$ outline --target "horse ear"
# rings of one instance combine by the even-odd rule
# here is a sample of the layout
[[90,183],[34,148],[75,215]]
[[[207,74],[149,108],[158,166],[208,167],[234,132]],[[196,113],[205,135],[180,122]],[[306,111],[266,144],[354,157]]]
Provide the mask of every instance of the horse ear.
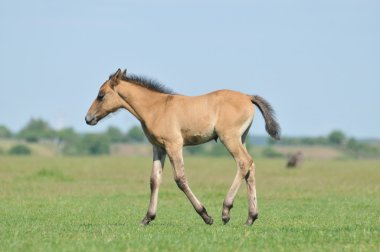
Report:
[[122,76],[122,73],[120,67],[112,77],[111,81],[111,85],[112,87],[116,86],[119,82]]
[[127,75],[127,69],[124,69],[123,73],[122,71],[122,77],[126,77]]

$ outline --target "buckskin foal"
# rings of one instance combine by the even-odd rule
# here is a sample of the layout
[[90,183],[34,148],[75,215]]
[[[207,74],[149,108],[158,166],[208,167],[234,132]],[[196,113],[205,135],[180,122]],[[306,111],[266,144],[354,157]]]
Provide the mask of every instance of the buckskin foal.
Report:
[[155,81],[134,75],[127,75],[126,70],[122,72],[119,68],[100,88],[98,95],[89,110],[85,118],[87,124],[95,125],[104,117],[120,108],[124,108],[134,115],[141,123],[144,133],[153,146],[153,163],[150,180],[151,195],[148,211],[141,223],[145,226],[155,219],[158,199],[158,193],[166,155],[168,155],[173,169],[174,179],[180,189],[184,192],[196,211],[202,218],[206,224],[212,224],[213,220],[197,197],[192,192],[185,177],[183,156],[182,154],[183,146],[196,145],[219,139],[224,145],[235,160],[237,165],[237,173],[223,203],[222,220],[225,225],[230,219],[230,209],[232,208],[234,199],[243,179],[246,181],[248,198],[248,217],[246,224],[251,226],[258,217],[258,213],[255,180],[255,165],[245,146],[245,140],[254,116],[254,104],[258,107],[264,117],[267,131],[275,140],[280,138],[280,128],[274,116],[274,112],[269,103],[259,96],[254,96],[228,90],[219,90],[204,95],[192,97],[176,94]]

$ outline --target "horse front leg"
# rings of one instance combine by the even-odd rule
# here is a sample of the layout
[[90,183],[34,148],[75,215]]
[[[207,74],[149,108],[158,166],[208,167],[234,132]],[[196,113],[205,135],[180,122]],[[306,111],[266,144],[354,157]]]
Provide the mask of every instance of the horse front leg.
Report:
[[184,165],[182,153],[182,146],[179,148],[168,148],[166,149],[173,169],[174,179],[177,185],[185,194],[193,206],[196,211],[202,218],[206,224],[212,225],[213,221],[212,217],[208,215],[206,209],[193,193],[190,188],[186,179],[184,169]]
[[153,146],[153,164],[151,172],[150,181],[150,188],[151,190],[150,201],[147,213],[143,220],[141,222],[142,225],[148,225],[151,221],[155,219],[157,208],[159,187],[161,183],[163,170],[166,154],[165,150],[159,147],[155,146]]

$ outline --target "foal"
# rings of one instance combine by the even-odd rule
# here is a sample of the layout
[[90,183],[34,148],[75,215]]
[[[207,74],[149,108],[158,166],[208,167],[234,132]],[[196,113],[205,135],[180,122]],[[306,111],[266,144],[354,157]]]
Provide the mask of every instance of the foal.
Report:
[[248,205],[248,217],[246,224],[251,226],[258,216],[255,180],[255,165],[245,146],[245,141],[254,116],[254,104],[259,108],[265,120],[267,133],[276,140],[280,138],[280,128],[274,117],[274,112],[270,105],[261,97],[248,95],[238,92],[227,90],[221,90],[199,96],[191,97],[176,94],[154,81],[134,75],[127,75],[126,70],[122,72],[119,68],[101,87],[97,97],[91,106],[85,118],[87,124],[95,125],[103,118],[109,114],[121,108],[128,110],[140,121],[145,134],[153,147],[153,163],[150,180],[151,195],[148,211],[141,223],[145,226],[155,219],[157,206],[159,188],[166,155],[168,155],[173,169],[174,179],[180,189],[184,192],[196,211],[202,218],[206,224],[212,224],[213,220],[203,205],[192,192],[185,177],[182,151],[184,146],[201,144],[219,138],[236,161],[237,167],[237,172],[233,182],[223,202],[222,219],[225,225],[230,219],[230,210],[233,206],[234,199],[243,179],[245,179],[247,185]]

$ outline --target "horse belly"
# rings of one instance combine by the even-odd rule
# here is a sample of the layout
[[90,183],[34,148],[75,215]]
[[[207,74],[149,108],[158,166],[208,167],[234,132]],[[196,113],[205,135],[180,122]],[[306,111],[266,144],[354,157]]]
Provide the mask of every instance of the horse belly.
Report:
[[215,131],[215,124],[211,118],[207,118],[209,119],[203,122],[197,121],[193,121],[192,125],[188,125],[188,127],[183,127],[181,130],[182,135],[184,143],[184,145],[196,145],[208,142],[209,141],[217,138],[217,135]]

